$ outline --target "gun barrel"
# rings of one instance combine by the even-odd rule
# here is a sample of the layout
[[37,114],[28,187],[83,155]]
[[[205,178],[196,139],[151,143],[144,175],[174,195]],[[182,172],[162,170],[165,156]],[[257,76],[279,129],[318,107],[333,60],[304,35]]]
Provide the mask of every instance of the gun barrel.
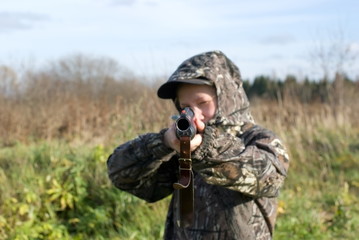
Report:
[[188,107],[186,107],[186,108],[182,110],[180,116],[176,121],[176,132],[177,138],[179,138],[183,136],[187,136],[191,137],[191,140],[195,135],[197,130],[193,121],[194,115],[194,113],[192,109]]

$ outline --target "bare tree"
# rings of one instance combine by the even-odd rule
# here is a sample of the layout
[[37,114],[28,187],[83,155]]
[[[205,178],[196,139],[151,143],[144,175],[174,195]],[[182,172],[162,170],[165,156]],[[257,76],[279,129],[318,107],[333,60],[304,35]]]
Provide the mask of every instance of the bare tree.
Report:
[[349,104],[352,100],[352,88],[347,84],[347,80],[350,73],[350,68],[356,64],[357,58],[353,42],[348,40],[342,28],[338,28],[337,30],[330,32],[326,38],[318,38],[315,42],[314,47],[310,54],[313,65],[322,71],[322,80],[324,89],[319,89],[318,95],[319,94],[330,102],[331,106],[340,108]]
[[15,93],[17,89],[17,81],[18,77],[15,71],[11,68],[7,66],[3,65],[4,66],[0,66],[0,94],[4,95],[2,96],[7,96]]
[[337,76],[343,76],[347,74],[350,67],[354,65],[357,58],[353,45],[347,38],[342,28],[338,28],[337,30],[331,32],[325,37],[318,37],[314,42],[314,46],[310,53],[310,57],[312,62],[313,62],[313,66],[318,67],[321,69],[323,76],[323,80],[326,81],[335,80]]

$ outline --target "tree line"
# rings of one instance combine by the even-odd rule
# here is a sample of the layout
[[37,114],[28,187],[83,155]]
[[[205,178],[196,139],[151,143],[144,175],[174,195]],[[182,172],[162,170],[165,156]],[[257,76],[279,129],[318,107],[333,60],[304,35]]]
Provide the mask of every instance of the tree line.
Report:
[[312,80],[307,77],[299,80],[296,76],[292,75],[285,76],[285,79],[278,79],[262,75],[255,77],[254,81],[246,80],[243,81],[243,86],[249,98],[254,99],[259,98],[267,100],[284,101],[290,98],[298,101],[302,103],[311,103],[315,102],[326,103],[341,102],[346,99],[353,99],[353,97],[358,96],[357,91],[359,88],[359,79],[354,80],[343,74],[337,73],[332,81],[324,79],[320,80]]

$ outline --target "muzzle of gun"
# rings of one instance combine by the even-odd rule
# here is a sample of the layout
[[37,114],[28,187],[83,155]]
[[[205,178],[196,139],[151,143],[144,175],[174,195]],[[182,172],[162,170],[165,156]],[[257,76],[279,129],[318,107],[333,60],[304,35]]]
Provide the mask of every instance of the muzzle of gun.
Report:
[[181,112],[179,117],[176,121],[176,135],[178,139],[179,139],[184,136],[188,136],[191,140],[194,137],[197,131],[196,127],[194,123],[194,113],[192,109],[188,107],[185,107]]

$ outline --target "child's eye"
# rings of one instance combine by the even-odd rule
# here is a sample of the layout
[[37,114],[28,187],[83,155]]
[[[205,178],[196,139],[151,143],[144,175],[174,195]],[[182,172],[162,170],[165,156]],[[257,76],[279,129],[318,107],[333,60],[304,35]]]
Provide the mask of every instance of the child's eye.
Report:
[[203,101],[198,104],[200,105],[205,105],[209,103],[209,101]]

